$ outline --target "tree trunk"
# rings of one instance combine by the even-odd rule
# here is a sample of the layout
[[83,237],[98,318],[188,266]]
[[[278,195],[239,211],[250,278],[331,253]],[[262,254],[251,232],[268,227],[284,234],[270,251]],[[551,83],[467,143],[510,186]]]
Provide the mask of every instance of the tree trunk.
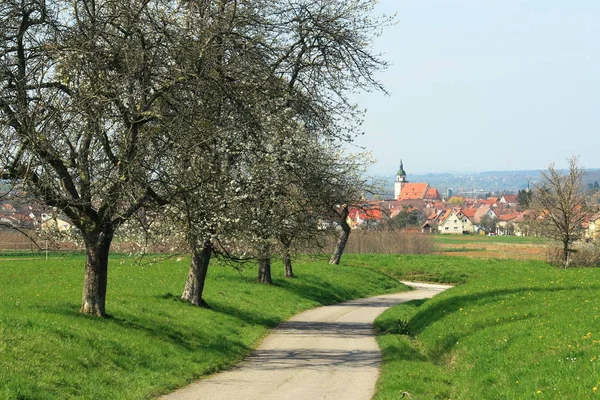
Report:
[[569,265],[570,261],[570,255],[569,242],[563,242],[563,265],[565,269],[567,269]]
[[113,234],[112,228],[108,228],[101,232],[91,232],[83,234],[86,248],[86,257],[85,274],[83,290],[81,312],[100,317],[106,317],[105,305],[107,285],[108,265],[108,260]]
[[294,278],[293,271],[290,251],[292,240],[287,238],[281,238],[281,242],[283,246],[283,256],[285,276],[287,278]]
[[210,260],[212,253],[212,247],[210,242],[208,242],[203,245],[201,249],[193,248],[192,254],[192,258],[185,286],[182,294],[181,299],[199,307],[210,309],[210,306],[203,300],[202,296]]
[[258,282],[266,284],[272,284],[271,269],[271,265],[270,244],[267,242],[262,244],[259,250],[258,277]]
[[346,245],[348,241],[351,229],[346,220],[348,216],[349,212],[348,206],[345,206],[340,216],[340,225],[342,229],[340,233],[336,247],[334,252],[329,262],[329,264],[335,265],[339,264]]

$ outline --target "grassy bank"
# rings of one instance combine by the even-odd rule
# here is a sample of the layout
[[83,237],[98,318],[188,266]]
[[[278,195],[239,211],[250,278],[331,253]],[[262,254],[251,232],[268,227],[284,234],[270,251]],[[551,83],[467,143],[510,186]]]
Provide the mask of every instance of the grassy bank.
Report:
[[[461,284],[427,301],[418,301],[392,308],[381,315],[376,322],[377,331],[389,333],[379,335],[378,340],[384,355],[384,362],[375,399],[397,399],[406,391],[414,399],[525,399],[532,398],[575,399],[596,398],[600,385],[600,273],[598,269],[558,270],[538,261],[486,260],[432,256],[380,257],[381,263],[374,263],[371,255],[346,260],[351,264],[365,265],[403,279],[421,278],[425,280]],[[408,322],[407,329],[399,320]]]
[[187,263],[173,260],[141,265],[126,257],[113,257],[110,262],[107,310],[111,317],[103,320],[82,315],[78,312],[83,276],[83,259],[80,255],[46,260],[0,259],[0,399],[139,399],[150,398],[185,384],[200,376],[229,367],[246,355],[270,329],[297,312],[320,305],[387,292],[401,291],[405,287],[377,272],[351,266],[330,266],[323,260],[298,263],[295,270],[297,279],[282,279],[282,265],[276,262],[273,267],[275,286],[269,287],[254,283],[256,271],[253,267],[240,275],[229,267],[214,265],[209,272],[205,298],[214,310],[197,309],[178,300],[187,272]]

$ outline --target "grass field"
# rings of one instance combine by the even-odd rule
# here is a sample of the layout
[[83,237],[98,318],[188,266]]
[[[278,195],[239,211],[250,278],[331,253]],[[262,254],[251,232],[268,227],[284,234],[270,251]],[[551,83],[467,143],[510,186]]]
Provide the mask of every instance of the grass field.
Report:
[[[527,399],[532,398],[577,399],[597,398],[600,380],[600,269],[555,269],[540,261],[484,260],[435,256],[379,256],[376,261],[370,256],[359,256],[347,262],[354,265],[364,265],[401,279],[419,279],[460,284],[428,301],[417,301],[395,307],[382,314],[377,320],[378,340],[384,355],[384,361],[375,399],[397,399],[406,391],[405,398],[422,399]],[[413,336],[400,334],[408,330]]]
[[430,235],[435,244],[435,252],[440,255],[479,258],[515,259],[519,260],[546,260],[548,255],[548,240],[536,237],[496,236],[470,235]]
[[431,236],[437,244],[453,244],[476,243],[501,244],[543,244],[547,243],[547,239],[536,237],[512,236],[489,236],[472,234],[468,235],[444,235],[439,234]]
[[454,255],[345,255],[340,266],[328,266],[325,259],[306,259],[296,265],[297,279],[282,279],[282,265],[274,264],[274,288],[254,283],[256,271],[253,267],[239,274],[229,267],[215,265],[210,268],[205,297],[214,310],[197,309],[177,300],[187,272],[186,261],[169,260],[139,265],[125,256],[111,258],[107,310],[111,317],[103,320],[78,314],[83,274],[82,256],[52,256],[48,259],[12,256],[0,256],[0,399],[147,399],[205,375],[234,365],[258,343],[270,329],[300,310],[349,299],[405,289],[395,279],[450,283],[458,285],[428,301],[416,301],[387,310],[375,323],[384,359],[375,399],[411,398],[416,399],[527,399],[532,398],[577,399],[596,398],[600,382],[600,269],[556,269],[537,259],[476,258],[471,250],[477,246],[503,246],[516,258],[525,246],[542,247],[546,245],[525,240],[458,236],[446,239],[458,242]]
[[247,354],[271,328],[302,310],[324,304],[386,292],[402,291],[406,288],[395,280],[375,271],[349,266],[329,266],[325,260],[306,260],[296,265],[297,279],[282,279],[282,265],[274,263],[274,288],[254,283],[256,268],[251,268],[240,275],[230,267],[214,265],[210,268],[205,298],[214,310],[197,309],[178,300],[187,272],[187,263],[173,260],[141,265],[126,257],[113,257],[110,264],[107,303],[108,320],[89,317],[78,313],[83,277],[83,258],[78,256],[49,259],[0,258],[0,399],[147,399],[181,386],[200,376],[230,367]]

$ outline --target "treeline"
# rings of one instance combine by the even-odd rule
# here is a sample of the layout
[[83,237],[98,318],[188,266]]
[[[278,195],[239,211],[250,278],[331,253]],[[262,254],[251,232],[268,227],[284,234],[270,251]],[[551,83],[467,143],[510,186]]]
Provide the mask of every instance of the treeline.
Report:
[[371,17],[373,2],[368,0],[334,1],[294,0],[287,2],[265,0],[229,1],[136,0],[123,2],[41,0],[28,2],[8,0],[0,4],[0,163],[3,179],[18,183],[30,195],[67,216],[79,232],[87,252],[81,312],[104,317],[110,247],[116,235],[154,242],[172,241],[193,255],[182,299],[206,307],[202,294],[209,262],[214,253],[237,259],[255,258],[259,260],[259,282],[270,283],[270,261],[274,243],[280,243],[288,260],[293,241],[310,240],[321,231],[319,221],[336,221],[344,225],[347,205],[358,200],[367,188],[364,156],[347,156],[341,149],[358,131],[362,114],[347,96],[358,90],[383,90],[373,74],[387,65],[370,48],[374,36],[389,20]]

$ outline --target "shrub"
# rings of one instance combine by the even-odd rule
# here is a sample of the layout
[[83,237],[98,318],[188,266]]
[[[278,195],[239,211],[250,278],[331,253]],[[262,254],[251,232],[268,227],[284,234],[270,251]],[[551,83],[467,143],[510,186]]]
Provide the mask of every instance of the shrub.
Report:
[[418,233],[398,231],[364,231],[356,230],[351,233],[345,252],[363,254],[369,253],[382,254],[431,254],[434,250],[434,242],[431,236]]
[[[596,242],[592,242],[588,243],[584,242],[578,242],[574,247],[570,257],[571,257],[569,265],[571,267],[600,267],[600,243]],[[547,260],[552,266],[562,267],[564,266],[562,258],[562,247],[557,245],[548,247]]]

